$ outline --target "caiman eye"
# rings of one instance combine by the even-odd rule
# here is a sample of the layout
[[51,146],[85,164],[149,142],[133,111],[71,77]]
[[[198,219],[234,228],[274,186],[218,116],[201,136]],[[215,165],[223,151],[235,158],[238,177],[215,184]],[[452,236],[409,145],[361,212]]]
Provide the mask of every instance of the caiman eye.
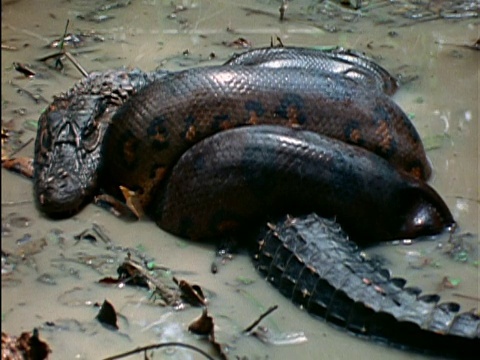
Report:
[[43,153],[47,152],[51,149],[52,143],[51,138],[52,140],[52,136],[48,130],[49,129],[42,129],[39,135],[39,141],[41,148],[41,152]]
[[101,132],[101,128],[99,123],[97,121],[93,121],[87,125],[88,126],[84,128],[82,132],[82,144],[86,151],[92,151],[96,148],[100,141]]
[[87,125],[83,128],[82,135],[82,144],[85,149],[90,152],[96,149],[102,139],[102,128],[101,124],[103,115],[107,109],[107,104],[99,98],[95,99],[92,99],[94,104],[91,105],[92,113],[87,121]]
[[37,139],[37,143],[40,147],[41,153],[45,154],[46,152],[50,151],[53,145],[53,139],[56,133],[63,122],[63,115],[61,112],[54,110],[48,111],[48,110],[41,114],[38,124]]

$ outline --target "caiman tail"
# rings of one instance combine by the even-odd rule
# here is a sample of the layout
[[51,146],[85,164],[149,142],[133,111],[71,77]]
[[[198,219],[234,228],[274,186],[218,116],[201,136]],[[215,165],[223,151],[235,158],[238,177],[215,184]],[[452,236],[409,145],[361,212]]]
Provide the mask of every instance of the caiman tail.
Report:
[[456,303],[439,303],[440,297],[436,295],[420,295],[420,289],[404,287],[406,280],[399,278],[391,278],[389,271],[362,256],[357,246],[351,241],[336,222],[313,215],[296,218],[288,217],[274,225],[270,225],[264,237],[260,240],[256,266],[265,277],[286,296],[315,316],[323,317],[328,322],[345,329],[354,334],[389,344],[401,348],[429,354],[458,359],[477,359],[480,351],[480,317],[478,313],[470,312],[459,312],[460,306]]

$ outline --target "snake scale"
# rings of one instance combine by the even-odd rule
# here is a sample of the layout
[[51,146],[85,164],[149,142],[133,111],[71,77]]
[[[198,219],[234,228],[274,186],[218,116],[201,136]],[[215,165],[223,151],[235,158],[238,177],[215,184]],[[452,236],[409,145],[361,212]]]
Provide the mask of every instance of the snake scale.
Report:
[[[134,192],[143,209],[164,229],[178,235],[198,239],[238,236],[286,213],[302,216],[281,221],[269,227],[259,241],[257,266],[280,291],[310,311],[354,333],[412,349],[467,358],[480,339],[480,318],[474,312],[458,313],[458,304],[437,304],[438,296],[423,297],[370,263],[359,259],[359,251],[349,239],[360,243],[437,234],[455,223],[450,211],[436,191],[426,183],[431,171],[420,137],[406,115],[389,96],[396,90],[397,84],[387,71],[357,52],[342,50],[325,52],[299,48],[253,50],[234,57],[223,65],[172,72],[159,71],[150,73],[124,69],[92,74],[65,93],[57,97],[40,117],[34,157],[34,189],[38,207],[51,217],[72,216],[102,190],[121,199],[120,185]],[[335,217],[348,233],[348,238],[338,225],[322,217]],[[328,274],[333,268],[338,272],[338,278]],[[432,342],[442,342],[442,346],[432,346]]]

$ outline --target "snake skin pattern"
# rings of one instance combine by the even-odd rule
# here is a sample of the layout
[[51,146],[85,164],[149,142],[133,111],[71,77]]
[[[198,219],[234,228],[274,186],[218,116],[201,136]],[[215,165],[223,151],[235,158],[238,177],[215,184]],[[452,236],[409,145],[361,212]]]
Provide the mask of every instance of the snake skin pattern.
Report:
[[[436,191],[424,182],[432,173],[420,137],[406,115],[389,96],[397,89],[397,82],[387,71],[358,53],[341,49],[327,52],[296,48],[258,49],[236,56],[224,65],[193,69],[172,73],[121,69],[92,74],[55,99],[40,117],[35,148],[34,169],[35,197],[40,210],[52,217],[71,216],[102,190],[121,199],[120,185],[136,193],[142,207],[164,229],[178,235],[198,239],[234,235],[246,229],[250,232],[266,221],[286,213],[303,214],[314,211],[323,216],[336,217],[352,239],[360,243],[436,234],[455,223],[450,212]],[[358,250],[336,224],[314,215],[296,220],[290,219],[271,226],[260,242],[257,266],[280,291],[311,312],[355,333],[409,348],[430,351],[436,341],[443,355],[463,357],[478,344],[479,318],[473,313],[458,313],[458,304],[437,304],[438,296],[421,297],[414,291],[403,287],[404,281],[389,278],[385,271],[359,258]]]

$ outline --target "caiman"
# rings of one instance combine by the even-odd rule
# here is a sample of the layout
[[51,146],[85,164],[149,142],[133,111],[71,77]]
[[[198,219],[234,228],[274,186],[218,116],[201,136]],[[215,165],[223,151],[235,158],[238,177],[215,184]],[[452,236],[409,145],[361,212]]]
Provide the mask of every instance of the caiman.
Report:
[[[337,216],[354,240],[364,242],[437,234],[455,223],[452,215],[439,195],[425,182],[431,171],[420,137],[406,115],[388,95],[396,86],[391,76],[365,57],[347,51],[319,52],[316,60],[314,51],[290,48],[268,60],[254,52],[239,56],[224,65],[173,72],[142,73],[138,70],[95,73],[55,100],[40,117],[35,148],[35,196],[40,209],[52,217],[72,215],[102,189],[112,195],[120,197],[119,185],[133,191],[144,209],[163,229],[196,239],[230,235],[240,230],[256,228],[257,224],[282,212],[300,214],[316,210],[321,216]],[[399,283],[387,280],[386,299],[398,305],[394,313],[376,305],[378,300],[365,297],[370,290],[365,287],[352,288],[334,281],[330,284],[339,303],[329,303],[325,311],[327,320],[340,324],[338,319],[353,314],[365,315],[371,306],[377,313],[363,334],[415,349],[430,351],[432,339],[447,339],[452,345],[459,344],[450,354],[464,356],[464,349],[479,342],[479,318],[476,314],[458,315],[456,305],[437,306],[446,316],[437,327],[425,326],[425,313],[411,311],[411,298],[393,295],[391,286]],[[308,284],[329,281],[324,264],[316,260],[310,263],[302,249],[302,241],[285,249],[307,269],[293,278],[268,248],[290,242],[287,228],[277,225],[272,242],[267,235],[262,243],[258,267],[272,278],[273,268],[281,279],[277,286],[286,294],[289,290],[284,277],[304,290],[305,308],[321,317],[321,296]],[[402,337],[404,319],[411,315],[413,323],[423,323],[416,342]],[[327,237],[341,249],[346,241],[335,225],[313,217],[331,232]],[[349,244],[337,260],[356,265],[357,254]],[[321,244],[322,234],[298,230],[309,244]],[[347,319],[345,327],[362,335],[362,321]],[[200,201],[212,205],[205,214],[189,213],[189,209],[197,209]],[[373,267],[368,279],[383,279],[385,271]],[[328,246],[317,245],[321,256],[336,256]],[[359,279],[365,276],[364,264],[350,268]],[[192,202],[175,200],[182,191],[190,193]],[[302,68],[302,52],[306,61],[317,61],[317,65]],[[248,212],[260,202],[265,213]],[[455,323],[455,330],[445,331],[446,323]],[[221,175],[222,187],[212,186]],[[400,295],[409,292],[398,285]],[[301,303],[294,291],[290,296]],[[351,300],[342,302],[341,293]],[[235,171],[231,164],[241,164]],[[418,304],[426,302],[415,297]]]

